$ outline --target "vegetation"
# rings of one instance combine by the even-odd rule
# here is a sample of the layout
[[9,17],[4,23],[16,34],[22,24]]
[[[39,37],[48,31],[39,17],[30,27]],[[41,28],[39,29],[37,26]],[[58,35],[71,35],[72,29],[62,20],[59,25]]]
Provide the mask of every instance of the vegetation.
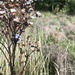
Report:
[[[33,0],[35,4],[35,8],[39,10],[48,10],[53,12],[57,12],[56,13],[60,11],[61,9],[66,8],[66,12],[74,14],[72,13],[75,13],[75,0]],[[1,1],[5,1],[7,0],[3,0]],[[10,1],[11,0],[9,0],[9,1]],[[56,11],[56,9],[57,9],[57,10]]]
[[[65,15],[65,18],[64,15],[61,14],[56,16],[57,15],[54,15],[48,12],[44,12],[43,11],[42,16],[41,18],[36,18],[34,21],[33,19],[34,25],[29,31],[29,28],[27,28],[26,33],[25,31],[24,35],[27,33],[27,35],[30,35],[31,39],[31,40],[36,41],[34,40],[38,40],[40,47],[40,52],[36,53],[38,52],[34,52],[33,55],[32,53],[28,60],[27,64],[25,68],[25,70],[24,70],[26,75],[44,75],[46,74],[51,75],[55,75],[55,73],[58,73],[57,75],[58,75],[60,71],[61,70],[59,70],[55,68],[55,64],[57,68],[58,65],[59,69],[60,69],[64,70],[65,68],[65,72],[62,74],[61,74],[63,71],[59,74],[61,75],[72,75],[70,74],[74,75],[75,74],[74,69],[75,65],[74,67],[75,62],[74,64],[75,60],[75,44],[73,36],[74,34],[73,32],[75,31],[71,30],[70,32],[70,28],[73,26],[74,22],[75,16],[73,17]],[[64,28],[66,35],[67,35],[66,39],[62,38],[64,39],[60,38],[62,39],[58,38],[60,39],[54,37],[53,35],[51,37],[50,34],[54,34],[55,34],[56,30],[55,32],[54,29],[53,29],[52,33],[48,31],[51,29],[52,31],[52,28],[57,28],[56,29],[58,33],[59,32],[64,29],[61,28],[69,27],[67,26],[70,25],[70,26],[71,27],[67,29],[67,33],[65,29]],[[2,62],[0,62],[1,65],[3,69],[0,71],[3,72],[4,75],[9,75],[8,71],[9,69],[8,64],[3,63],[5,62],[4,56],[1,53],[0,58]],[[17,58],[15,60],[16,64],[15,62],[16,68],[15,66],[16,72],[18,72],[19,66],[19,61],[18,63],[19,57],[15,57]],[[18,50],[18,46],[17,49],[17,53],[16,51],[17,56],[19,56]],[[64,35],[58,34],[59,37],[61,35],[62,36]],[[65,60],[65,63],[62,62]],[[52,64],[51,66],[51,62],[53,62]],[[67,66],[62,65],[64,64]],[[50,26],[50,29],[47,29],[49,28]],[[61,67],[64,66],[64,68]],[[62,18],[63,18],[63,22],[62,19]],[[60,59],[58,58],[61,57]],[[60,17],[62,16],[64,17]],[[64,22],[65,20],[65,24]],[[24,36],[22,36],[24,37],[26,36]],[[31,50],[33,50],[32,48]],[[53,64],[54,66],[52,66]],[[61,60],[63,61],[60,61]],[[54,71],[55,69],[55,72]]]
[[[19,24],[18,22],[18,27],[21,22],[21,25],[22,26],[24,25],[25,26],[20,28],[17,33],[15,32],[17,28],[15,30],[14,29],[14,25],[16,24],[9,23],[11,24],[7,24],[7,20],[10,20],[10,19],[6,19],[6,20],[0,19],[0,39],[0,75],[20,75],[75,75],[75,16],[69,15],[65,13],[68,11],[70,11],[69,12],[75,8],[68,8],[72,6],[70,3],[73,1],[71,0],[69,0],[69,3],[67,0],[67,3],[63,2],[63,6],[58,5],[54,5],[54,8],[52,9],[54,13],[50,13],[49,11],[41,11],[42,16],[40,17],[34,18],[34,19],[30,19],[30,17],[32,18],[32,16],[31,16],[24,15],[27,16],[26,21],[25,20],[26,24],[25,23],[23,24],[23,20],[22,23],[21,21],[24,16],[20,13],[21,8],[19,8],[19,17],[21,17],[21,19]],[[12,33],[9,27],[9,31],[10,31],[8,34],[6,27],[6,25],[8,29],[9,25],[12,29],[13,31]],[[50,2],[46,3],[46,2],[43,4],[50,8],[49,4],[48,6],[47,4]],[[30,25],[28,24],[33,24],[30,22],[33,22],[34,25]],[[23,30],[22,34],[20,34],[21,30]],[[62,9],[60,12],[57,10]],[[26,13],[29,15],[29,14],[27,11]],[[32,10],[34,11],[32,13],[37,11]],[[12,15],[8,17],[11,17],[13,15],[9,14]],[[15,57],[14,59],[14,53],[15,54]],[[11,19],[11,21],[13,21],[13,19]],[[46,0],[42,0],[45,1],[47,1]],[[6,18],[4,17],[3,17],[4,19]],[[11,56],[8,55],[12,54],[11,55]],[[39,1],[38,4],[39,6]],[[61,1],[60,4],[62,3]],[[34,16],[36,15],[35,13]],[[15,35],[10,35],[13,34]],[[64,0],[60,0],[62,1]],[[72,12],[74,12],[73,10]],[[16,47],[15,45],[16,43]],[[15,48],[14,50],[14,46]],[[15,51],[15,53],[14,52],[15,49]],[[47,0],[48,1],[50,0]],[[41,6],[41,3],[40,4]],[[17,8],[18,10],[18,7]],[[57,14],[54,14],[55,13]],[[17,37],[18,36],[20,37]],[[8,52],[9,51],[11,52]]]
[[[19,75],[23,75],[24,73],[24,68],[25,68],[28,61],[29,56],[35,51],[38,51],[39,50],[37,42],[35,45],[32,45],[31,41],[29,41],[29,36],[27,36],[26,43],[24,43],[20,40],[22,40],[21,34],[22,36],[22,34],[29,25],[31,25],[31,22],[29,22],[29,18],[30,20],[33,16],[34,12],[33,5],[33,1],[21,1],[17,2],[17,1],[12,2],[9,0],[6,2],[4,2],[0,1],[0,10],[1,8],[0,13],[0,18],[1,22],[0,20],[1,25],[0,26],[1,26],[0,31],[0,35],[1,39],[0,44],[0,50],[3,54],[6,61],[5,60],[5,64],[7,63],[9,66],[8,65],[9,69],[9,74],[14,75],[18,74]],[[16,72],[16,68],[15,70],[16,65],[15,58],[18,57],[16,53],[17,49],[16,49],[18,44],[19,48],[19,52],[18,50],[19,54],[19,61],[18,59],[19,64],[19,68],[18,71],[20,72]],[[25,47],[26,45],[30,47],[33,47],[37,50],[32,51],[25,50]],[[22,60],[22,55],[24,58],[24,60]],[[23,49],[22,47],[24,47],[24,51]],[[28,49],[30,50],[30,48]]]
[[68,13],[75,13],[75,0],[33,0],[35,1],[35,5],[37,9],[44,10],[48,10],[53,12],[57,12],[56,13],[63,9],[64,8],[66,8],[65,12],[66,11]]

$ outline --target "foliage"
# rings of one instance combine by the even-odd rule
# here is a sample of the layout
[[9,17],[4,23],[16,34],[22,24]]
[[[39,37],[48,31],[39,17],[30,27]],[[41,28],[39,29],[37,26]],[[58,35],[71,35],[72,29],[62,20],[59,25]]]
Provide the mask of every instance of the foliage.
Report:
[[[18,40],[17,42],[16,50],[15,57],[16,55],[15,60],[15,65],[14,69],[17,75],[21,70],[20,71],[21,67],[20,65],[23,65],[22,68],[25,64],[24,71],[24,75],[56,75],[54,74],[59,75],[75,75],[75,34],[74,36],[75,32],[75,24],[74,26],[75,20],[74,21],[75,17],[75,16],[68,16],[64,14],[58,13],[60,14],[54,15],[49,12],[42,12],[42,17],[38,18],[37,18],[33,20],[34,24],[33,29],[32,27],[29,31],[28,28],[29,24],[25,29],[24,28],[25,32],[23,30],[23,34],[20,35],[20,38],[24,39],[20,44]],[[4,52],[1,52],[0,57],[0,70],[2,70],[1,73],[2,71],[4,75],[10,75],[10,71],[9,68],[10,64],[6,62],[8,61],[6,60],[5,59],[5,58],[2,53]],[[5,29],[1,30],[3,29],[2,28],[2,27],[0,28],[1,32],[0,32],[2,35],[1,34],[2,39],[0,41],[2,43],[8,48],[9,48],[8,45],[10,43],[5,43],[5,41],[8,42],[6,38],[4,38],[5,36],[4,37],[2,31],[4,30],[5,32]],[[4,51],[6,55],[7,54],[6,50],[3,46],[1,43],[0,47],[3,49],[0,51]],[[1,21],[1,26],[4,26],[6,26],[4,22]],[[17,33],[15,39],[19,36]],[[26,34],[27,35],[31,35],[30,36],[26,37]],[[11,46],[11,48],[11,53],[13,50]],[[39,50],[38,46],[39,48],[40,46],[40,52],[38,52]],[[30,20],[28,18],[28,24]],[[24,60],[28,60],[26,61],[24,63]],[[4,42],[3,39],[5,39]],[[14,29],[13,27],[11,28]],[[9,59],[8,55],[7,56]],[[12,30],[14,31],[16,30]],[[31,36],[31,38],[29,37]],[[25,36],[26,38],[25,40]],[[17,39],[19,40],[21,39]],[[39,47],[38,45],[39,43]],[[22,60],[22,64],[21,62]],[[19,75],[21,75],[20,73]],[[58,9],[58,6],[57,7]],[[11,25],[12,27],[12,24]],[[12,36],[11,37],[12,39]],[[37,40],[39,41],[36,41]]]
[[[36,4],[36,8],[41,9],[41,10],[43,9],[46,10],[47,9],[47,10],[54,11],[54,9],[56,8],[57,5],[59,5],[59,8],[62,9],[62,7],[65,5],[65,0],[43,0],[43,1],[42,0],[37,0],[37,1],[35,1],[35,4]],[[41,6],[42,6],[42,7]],[[40,7],[41,7],[41,8]]]
[[74,13],[75,13],[75,0],[69,0],[68,4],[69,12]]
[[[58,11],[59,13],[61,9],[62,11],[63,7],[65,9],[66,6],[66,10],[64,11],[72,13],[73,12],[74,14],[75,10],[75,0],[36,0],[38,1],[33,0],[35,1],[35,5],[37,9],[43,10],[47,10],[57,13]],[[57,9],[59,10],[56,10]]]
[[[35,6],[36,9],[39,10],[47,10],[51,11],[55,13],[60,12],[61,9],[62,11],[62,8],[66,7],[68,8],[64,11],[71,13],[73,12],[74,14],[75,10],[75,0],[34,0]],[[57,11],[56,12],[57,6],[59,10]],[[5,1],[6,0],[4,0],[4,1]],[[68,10],[67,11],[67,9],[68,9]]]
[[[8,70],[11,75],[22,75],[24,74],[24,70],[28,61],[29,58],[32,53],[36,51],[39,51],[38,44],[38,42],[35,42],[33,45],[32,42],[28,39],[30,39],[30,36],[27,36],[26,40],[25,38],[26,43],[25,44],[22,40],[22,36],[20,36],[24,33],[25,29],[31,25],[31,21],[30,23],[29,20],[32,19],[34,12],[34,8],[33,10],[34,5],[33,0],[28,0],[30,1],[26,0],[27,1],[23,0],[19,1],[18,2],[14,0],[15,1],[7,0],[7,2],[0,1],[0,21],[1,19],[0,24],[1,24],[0,31],[0,38],[1,36],[0,45],[0,50],[3,54],[5,59],[5,64],[9,64],[10,65],[6,67],[10,68],[10,70]],[[18,62],[19,62],[18,66],[19,64],[18,71],[20,72],[17,72],[15,61],[16,57],[17,57],[19,58]],[[16,54],[17,50],[17,48],[16,50],[18,44],[19,48],[19,56]],[[30,49],[25,50],[25,47],[27,47]],[[33,50],[32,52],[30,48],[31,48],[32,46]]]

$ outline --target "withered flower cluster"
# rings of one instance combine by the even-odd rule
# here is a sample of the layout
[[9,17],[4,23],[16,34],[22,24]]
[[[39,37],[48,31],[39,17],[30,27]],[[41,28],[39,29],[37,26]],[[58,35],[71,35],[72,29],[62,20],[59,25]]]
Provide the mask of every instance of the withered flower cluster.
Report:
[[3,26],[3,30],[1,31],[7,36],[5,37],[10,37],[13,42],[17,42],[20,36],[25,29],[27,27],[31,24],[33,23],[27,21],[31,18],[33,18],[34,12],[35,14],[34,9],[34,5],[33,0],[17,0],[19,1],[13,0],[15,1],[11,0],[13,1],[9,0],[6,2],[0,1],[0,20],[4,22],[5,24],[5,26]]

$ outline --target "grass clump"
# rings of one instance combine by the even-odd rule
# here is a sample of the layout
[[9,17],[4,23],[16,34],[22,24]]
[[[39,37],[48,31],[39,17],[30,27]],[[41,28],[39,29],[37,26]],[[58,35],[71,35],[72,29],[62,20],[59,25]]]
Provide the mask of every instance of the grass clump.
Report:
[[[37,40],[39,44],[40,50],[40,52],[35,52],[32,54],[31,55],[28,60],[26,67],[24,71],[26,75],[60,75],[58,74],[63,75],[75,75],[75,71],[74,73],[75,68],[73,67],[75,67],[74,63],[75,65],[75,42],[74,38],[70,37],[69,39],[68,35],[74,35],[75,37],[75,35],[69,32],[73,32],[74,34],[74,29],[70,29],[73,28],[74,24],[71,22],[75,22],[73,21],[74,17],[71,17],[71,18],[67,15],[63,15],[57,14],[59,15],[54,15],[48,12],[40,12],[42,13],[42,17],[38,18],[34,20],[33,19],[34,24],[32,28],[28,31],[26,36],[30,34],[31,40],[35,42]],[[4,62],[5,59],[4,58],[2,62],[0,62],[0,65],[3,65],[3,70],[1,72],[3,71],[4,73],[4,75],[8,75],[10,74],[5,74],[7,71],[6,63],[5,65]],[[20,63],[17,62],[18,58],[16,58],[16,69],[18,73],[18,66],[19,68],[18,64]],[[1,61],[3,57],[2,55],[1,55],[0,56]],[[67,33],[65,27],[67,27]],[[18,51],[17,54],[19,54]],[[61,17],[62,16],[64,17]],[[25,39],[25,36],[24,37]]]

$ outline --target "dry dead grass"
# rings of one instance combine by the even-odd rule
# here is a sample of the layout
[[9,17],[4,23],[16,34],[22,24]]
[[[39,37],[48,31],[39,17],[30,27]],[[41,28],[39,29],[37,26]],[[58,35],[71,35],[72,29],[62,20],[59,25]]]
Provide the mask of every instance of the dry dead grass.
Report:
[[[25,69],[25,74],[28,75],[50,75],[50,69],[49,67],[52,60],[54,66],[56,70],[56,75],[75,75],[75,71],[74,73],[75,67],[74,69],[75,65],[74,66],[75,62],[75,39],[74,41],[75,37],[75,26],[74,22],[75,16],[71,17],[67,15],[57,14],[59,15],[54,15],[48,12],[42,12],[42,17],[34,19],[33,21],[34,23],[33,27],[30,27],[30,28],[26,30],[26,32],[22,35],[24,40],[25,40],[26,36],[30,35],[31,40],[34,41],[38,40],[40,48],[40,52],[34,52],[30,57],[28,61],[27,65]],[[4,58],[1,52],[0,53],[0,66],[4,67],[3,68],[3,71],[4,75],[8,75],[7,70],[6,70],[7,68],[5,63],[4,62],[5,59]],[[18,56],[18,57],[16,57],[16,67],[17,73],[18,71],[19,65],[18,67],[19,62],[18,61],[19,55],[18,49],[17,47],[17,51],[16,53]],[[2,72],[1,68],[0,71],[1,72]],[[6,72],[7,74],[5,74]]]

